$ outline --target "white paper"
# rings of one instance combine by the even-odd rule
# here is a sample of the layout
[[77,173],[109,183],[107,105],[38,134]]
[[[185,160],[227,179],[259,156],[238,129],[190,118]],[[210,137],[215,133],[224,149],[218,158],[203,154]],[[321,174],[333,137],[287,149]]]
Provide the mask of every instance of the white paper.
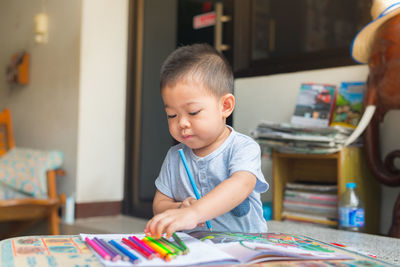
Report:
[[98,258],[104,266],[170,266],[176,266],[195,265],[211,263],[216,264],[238,263],[238,261],[232,256],[224,252],[219,250],[213,245],[209,243],[205,244],[199,240],[192,237],[185,233],[177,233],[178,235],[191,251],[186,255],[180,255],[168,262],[165,261],[159,258],[148,260],[125,245],[121,241],[123,237],[127,238],[133,235],[140,239],[144,238],[144,233],[136,234],[80,234],[81,239],[84,241],[86,237],[91,239],[95,237],[106,240],[114,240],[126,248],[140,258],[140,262],[136,264],[120,260],[115,262],[107,261],[102,258],[89,246],[88,246]]

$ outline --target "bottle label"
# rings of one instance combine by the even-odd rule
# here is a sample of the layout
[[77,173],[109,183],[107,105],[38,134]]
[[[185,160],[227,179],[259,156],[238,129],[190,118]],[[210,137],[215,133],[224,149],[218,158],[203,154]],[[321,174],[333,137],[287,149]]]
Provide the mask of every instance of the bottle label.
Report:
[[340,216],[339,220],[340,226],[345,227],[364,227],[365,223],[365,218],[364,209],[360,208],[346,207],[340,207],[339,210],[339,216]]

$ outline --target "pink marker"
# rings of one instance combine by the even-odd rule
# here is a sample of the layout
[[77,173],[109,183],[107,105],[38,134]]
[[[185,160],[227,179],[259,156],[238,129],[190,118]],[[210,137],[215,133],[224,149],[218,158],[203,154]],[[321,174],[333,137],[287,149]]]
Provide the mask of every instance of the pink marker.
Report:
[[146,250],[151,254],[157,254],[156,251],[155,251],[149,246],[141,240],[139,239],[135,236],[132,236],[127,238],[129,239],[138,245],[142,247]]
[[87,237],[86,236],[85,240],[90,246],[91,247],[104,259],[107,260],[111,260],[111,256],[98,245]]

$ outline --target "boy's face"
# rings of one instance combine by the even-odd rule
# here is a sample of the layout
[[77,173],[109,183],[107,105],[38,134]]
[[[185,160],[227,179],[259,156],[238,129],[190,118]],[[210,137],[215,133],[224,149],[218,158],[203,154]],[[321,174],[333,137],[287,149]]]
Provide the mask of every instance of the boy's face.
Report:
[[233,95],[228,94],[220,98],[210,93],[201,83],[191,81],[189,82],[179,82],[173,86],[167,86],[162,89],[162,96],[167,114],[170,133],[176,140],[186,145],[192,149],[197,156],[206,156],[220,146],[229,135],[230,131],[225,125],[226,119],[233,110],[227,110],[226,97],[232,97],[234,102]]

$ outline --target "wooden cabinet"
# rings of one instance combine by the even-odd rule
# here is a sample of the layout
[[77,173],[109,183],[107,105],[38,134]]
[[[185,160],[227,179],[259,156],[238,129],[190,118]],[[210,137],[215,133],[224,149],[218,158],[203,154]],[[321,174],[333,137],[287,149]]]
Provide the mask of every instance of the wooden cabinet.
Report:
[[364,26],[370,22],[370,2],[363,0],[331,0],[327,1],[315,0],[234,0],[233,17],[233,68],[235,72],[235,77],[246,77],[324,68],[356,64],[350,57],[350,46],[354,37]]
[[346,147],[337,153],[331,154],[286,154],[273,151],[273,216],[274,220],[282,220],[281,214],[282,210],[283,195],[286,182],[304,181],[337,183],[338,187],[338,197],[344,192],[347,182],[355,182],[357,185],[357,191],[364,204],[366,220],[365,231],[368,233],[379,233],[380,190],[380,186],[378,182],[369,171],[365,161],[362,148]]

